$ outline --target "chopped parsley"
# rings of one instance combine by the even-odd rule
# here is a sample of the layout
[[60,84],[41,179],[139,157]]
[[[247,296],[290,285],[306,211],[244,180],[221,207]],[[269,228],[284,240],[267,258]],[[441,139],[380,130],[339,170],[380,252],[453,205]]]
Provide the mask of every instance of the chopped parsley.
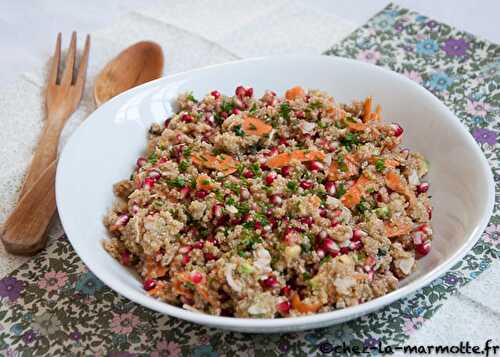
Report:
[[187,94],[186,98],[190,101],[196,103],[198,102],[196,98],[193,96],[192,92],[191,92]]
[[239,193],[240,187],[237,183],[229,182],[225,182],[224,185],[224,187],[229,189],[236,193]]
[[359,136],[357,133],[353,133],[349,132],[340,140],[341,144],[348,150],[350,151],[353,147],[354,145],[359,144]]
[[179,165],[179,168],[180,172],[184,173],[187,169],[189,167],[189,163],[187,161],[183,160],[182,160]]
[[232,111],[235,107],[235,103],[231,101],[227,101],[229,102],[223,102],[221,105],[221,109],[222,111],[227,113],[231,113]]
[[282,103],[280,107],[279,113],[284,119],[288,120],[290,119],[290,115],[291,109],[287,103]]
[[258,162],[255,162],[250,165],[249,170],[257,176],[260,176],[261,173],[260,166]]
[[235,125],[232,129],[233,131],[236,135],[241,137],[245,136],[245,133],[242,128],[241,125]]
[[295,192],[297,191],[298,187],[297,182],[293,181],[288,181],[287,183],[287,187],[290,191]]
[[236,202],[234,198],[233,197],[229,197],[226,201],[226,204],[229,205],[233,206]]
[[303,280],[310,280],[312,277],[310,273],[306,271],[306,272],[303,273]]
[[253,107],[249,110],[249,114],[254,115],[255,115],[257,111],[257,107],[255,103],[251,106]]
[[158,157],[156,153],[157,152],[152,152],[154,153],[151,153],[148,159],[148,161],[149,163],[154,164],[158,161]]
[[192,148],[190,147],[186,147],[185,149],[184,147],[183,154],[185,156],[189,156],[191,154],[192,150]]
[[319,101],[313,101],[315,102],[311,102],[308,107],[312,110],[319,109],[323,107],[322,103]]
[[346,192],[346,189],[344,183],[340,183],[336,185],[337,192],[336,193],[338,198],[342,197]]
[[384,160],[380,159],[378,159],[377,161],[376,159],[375,165],[376,169],[378,172],[382,172],[385,168],[385,165]]
[[365,202],[361,202],[355,206],[356,210],[361,214],[368,210],[368,207],[366,203]]
[[177,177],[174,179],[167,180],[167,183],[172,186],[176,187],[181,188],[186,186],[186,180],[182,178],[178,177]]
[[348,170],[347,164],[345,162],[344,157],[343,155],[339,155],[336,161],[339,166],[339,169],[343,172],[347,172]]

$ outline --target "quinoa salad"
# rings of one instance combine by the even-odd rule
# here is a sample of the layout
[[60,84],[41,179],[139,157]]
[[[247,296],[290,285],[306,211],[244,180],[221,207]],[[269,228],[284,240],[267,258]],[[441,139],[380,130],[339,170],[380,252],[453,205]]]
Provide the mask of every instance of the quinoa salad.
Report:
[[325,92],[293,87],[280,96],[268,90],[258,99],[251,88],[239,86],[232,97],[215,90],[200,99],[188,93],[178,96],[176,112],[163,123],[151,125],[144,155],[138,158],[130,177],[113,185],[116,202],[103,221],[111,237],[103,242],[105,249],[122,264],[138,272],[147,294],[170,304],[194,311],[221,316],[259,318],[274,318],[305,315],[335,310],[363,303],[395,290],[400,280],[415,272],[417,260],[429,253],[432,238],[429,184],[423,180],[429,166],[422,155],[402,147],[404,131],[400,125],[384,121],[382,110],[371,98],[346,104],[338,103]]

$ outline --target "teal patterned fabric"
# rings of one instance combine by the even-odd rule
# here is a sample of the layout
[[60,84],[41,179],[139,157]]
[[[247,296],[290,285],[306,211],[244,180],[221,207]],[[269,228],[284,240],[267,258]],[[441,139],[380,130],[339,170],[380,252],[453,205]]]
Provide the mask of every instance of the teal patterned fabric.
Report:
[[[498,208],[498,188],[494,215],[481,239],[467,256],[446,274],[412,296],[394,303],[379,311],[353,321],[328,328],[299,333],[268,335],[246,335],[207,328],[165,316],[137,305],[121,297],[105,286],[89,271],[75,253],[65,237],[60,238],[43,252],[0,281],[0,354],[7,356],[52,355],[128,356],[205,356],[240,355],[274,356],[287,353],[291,355],[321,355],[332,351],[332,346],[344,343],[351,346],[370,347],[380,342],[386,345],[401,345],[413,331],[429,320],[452,293],[487,269],[491,263],[499,257],[500,245],[500,218]],[[499,183],[500,77],[500,47],[403,8],[390,5],[339,44],[328,50],[325,54],[354,58],[372,63],[400,72],[430,90],[452,109],[468,128],[484,152],[494,170],[495,182]]]

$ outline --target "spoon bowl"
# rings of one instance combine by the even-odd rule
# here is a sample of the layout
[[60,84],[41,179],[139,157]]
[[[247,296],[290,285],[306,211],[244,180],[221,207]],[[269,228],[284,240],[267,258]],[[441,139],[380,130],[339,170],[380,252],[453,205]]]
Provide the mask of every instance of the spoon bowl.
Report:
[[129,89],[139,85],[161,77],[163,73],[164,62],[164,58],[161,46],[154,42],[148,41],[141,41],[125,49],[106,65],[99,74],[95,82],[94,89],[94,100],[98,106],[115,96]]

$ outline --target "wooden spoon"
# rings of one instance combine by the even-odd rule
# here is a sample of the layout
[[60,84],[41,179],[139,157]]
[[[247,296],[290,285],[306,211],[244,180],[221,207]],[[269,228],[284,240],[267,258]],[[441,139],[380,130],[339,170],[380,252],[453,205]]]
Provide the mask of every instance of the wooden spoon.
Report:
[[163,71],[164,59],[162,49],[158,44],[148,41],[141,41],[129,47],[122,52],[103,68],[96,80],[94,88],[94,98],[97,105],[98,106],[115,96],[129,89],[139,85],[161,77]]
[[[7,251],[14,254],[25,255],[33,255],[45,246],[47,239],[45,232],[56,209],[55,192],[55,176],[57,160],[53,160],[32,184],[23,188],[23,193],[14,210],[2,226],[0,232],[1,238]],[[125,50],[107,65],[101,73],[95,83],[94,94],[97,105],[101,104],[112,97],[130,88],[158,78],[163,74],[163,54],[160,46],[151,42],[140,42]]]

